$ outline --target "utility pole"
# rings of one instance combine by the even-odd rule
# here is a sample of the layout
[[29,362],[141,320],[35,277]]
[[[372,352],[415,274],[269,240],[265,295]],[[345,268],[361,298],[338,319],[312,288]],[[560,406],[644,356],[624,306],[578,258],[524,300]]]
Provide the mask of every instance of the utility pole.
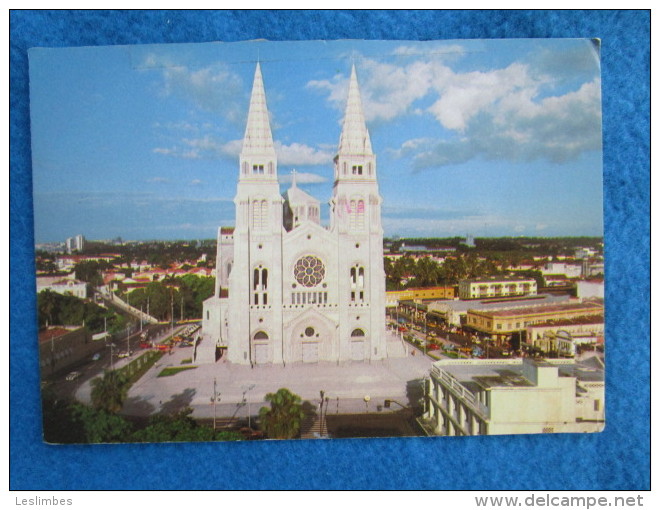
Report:
[[182,322],[184,319],[183,299],[183,296],[181,296],[181,314],[180,318]]
[[174,332],[174,324],[173,305],[173,290],[171,293],[171,335],[172,339],[170,340],[173,340]]
[[216,416],[217,392],[217,382],[215,377],[214,376],[213,397],[213,404],[214,412],[213,425],[213,429],[216,430],[216,420],[217,420]]

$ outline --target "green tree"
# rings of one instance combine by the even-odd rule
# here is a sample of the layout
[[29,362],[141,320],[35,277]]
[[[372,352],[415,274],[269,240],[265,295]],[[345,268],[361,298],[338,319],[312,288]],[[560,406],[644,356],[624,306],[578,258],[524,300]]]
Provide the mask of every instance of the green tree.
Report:
[[290,439],[298,437],[300,433],[302,422],[305,416],[302,406],[301,398],[286,388],[281,388],[275,393],[269,393],[265,396],[265,400],[270,403],[270,408],[266,407],[262,407],[259,412],[259,416],[262,429],[269,438],[274,439]]
[[144,428],[135,432],[131,439],[136,442],[172,442],[209,441],[222,440],[228,441],[244,439],[240,433],[231,431],[223,431],[215,430],[209,426],[201,425],[191,417],[192,409],[187,408],[171,416],[165,415],[156,415],[151,418],[148,425]]
[[131,435],[133,427],[126,419],[104,409],[96,409],[80,404],[72,404],[72,415],[78,422],[84,438],[85,442],[92,443],[100,443],[123,442],[127,441]]
[[97,378],[92,381],[92,390],[91,395],[93,407],[99,410],[103,410],[110,413],[116,413],[120,411],[127,396],[129,385],[127,379],[122,374],[115,370],[105,372],[103,378]]
[[104,261],[84,261],[79,263],[75,267],[75,275],[76,279],[84,281],[94,286],[98,286],[103,284],[103,279],[100,272],[112,266]]
[[40,327],[46,324],[52,325],[56,324],[55,317],[56,317],[58,300],[58,294],[47,289],[39,293],[37,297],[37,303]]

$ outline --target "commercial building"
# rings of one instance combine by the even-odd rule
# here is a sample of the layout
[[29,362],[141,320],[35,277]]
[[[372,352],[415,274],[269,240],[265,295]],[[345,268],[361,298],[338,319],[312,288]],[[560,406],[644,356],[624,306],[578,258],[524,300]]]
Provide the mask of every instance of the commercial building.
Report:
[[429,304],[428,307],[429,314],[450,326],[458,327],[467,324],[467,314],[468,310],[478,310],[482,311],[493,310],[510,310],[524,308],[537,305],[563,303],[569,301],[569,296],[565,295],[543,295],[530,296],[529,298],[513,298],[497,300],[483,300],[485,301],[467,300],[437,301]]
[[421,422],[429,434],[448,436],[549,433],[572,432],[600,432],[604,427],[605,416],[604,405],[604,366],[597,357],[582,363],[564,360],[545,361],[525,358],[513,360],[444,360],[434,363],[426,386],[426,411]]
[[458,290],[460,299],[480,299],[518,296],[537,295],[537,282],[532,278],[509,277],[503,278],[494,278],[480,278],[460,281]]
[[538,342],[549,334],[553,334],[559,331],[564,331],[576,336],[603,336],[605,327],[603,315],[588,315],[572,319],[556,320],[534,324],[525,328],[526,333],[525,335],[527,343],[538,347],[542,347]]
[[513,333],[524,331],[528,326],[554,321],[567,320],[587,316],[601,316],[605,313],[603,303],[589,302],[574,302],[564,304],[533,306],[508,310],[478,310],[472,309],[467,311],[467,326],[472,329],[494,338],[498,343],[502,343],[510,338]]
[[445,300],[453,300],[457,294],[454,286],[436,286],[435,287],[417,288],[411,288],[403,290],[391,291],[386,291],[386,307],[394,307],[403,301]]

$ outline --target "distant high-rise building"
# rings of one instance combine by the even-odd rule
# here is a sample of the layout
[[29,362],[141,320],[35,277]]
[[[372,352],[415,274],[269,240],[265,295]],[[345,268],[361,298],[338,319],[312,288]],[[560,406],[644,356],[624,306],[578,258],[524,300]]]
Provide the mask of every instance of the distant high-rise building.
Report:
[[84,236],[80,235],[76,235],[75,237],[67,238],[65,243],[66,247],[67,253],[71,253],[75,251],[82,252],[84,249],[85,244],[85,240]]

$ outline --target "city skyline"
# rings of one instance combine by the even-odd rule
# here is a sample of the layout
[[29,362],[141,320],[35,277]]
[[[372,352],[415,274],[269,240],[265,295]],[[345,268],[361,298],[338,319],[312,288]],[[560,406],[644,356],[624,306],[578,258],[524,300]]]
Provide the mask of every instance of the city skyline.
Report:
[[278,159],[281,192],[288,188],[294,168],[299,186],[322,202],[322,221],[327,224],[332,172],[351,64],[355,63],[362,90],[365,114],[375,152],[383,206],[385,236],[424,237],[473,236],[603,236],[600,82],[598,48],[590,40],[556,39],[552,40],[482,40],[418,42],[403,41],[263,42],[128,46],[32,50],[30,56],[33,175],[36,243],[55,242],[79,233],[90,239],[184,239],[215,238],[218,225],[234,225],[233,199],[254,63],[261,62]]

